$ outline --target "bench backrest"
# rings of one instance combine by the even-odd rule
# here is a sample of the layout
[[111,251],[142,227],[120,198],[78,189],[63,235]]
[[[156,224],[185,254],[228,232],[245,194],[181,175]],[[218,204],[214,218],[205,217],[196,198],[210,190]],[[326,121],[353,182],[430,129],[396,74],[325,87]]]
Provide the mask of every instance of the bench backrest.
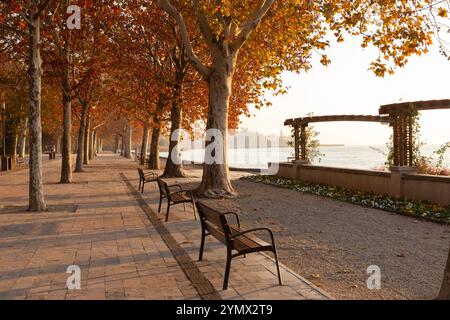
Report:
[[224,214],[212,208],[211,208],[200,202],[196,202],[197,211],[198,211],[203,228],[205,229],[218,240],[224,244],[228,246],[232,245],[230,238],[231,234],[231,230],[229,226],[226,218]]
[[167,197],[171,194],[170,193],[167,183],[162,180],[163,179],[158,178],[157,181],[160,193],[165,196]]
[[143,170],[140,168],[137,169],[140,177],[142,179],[144,175]]

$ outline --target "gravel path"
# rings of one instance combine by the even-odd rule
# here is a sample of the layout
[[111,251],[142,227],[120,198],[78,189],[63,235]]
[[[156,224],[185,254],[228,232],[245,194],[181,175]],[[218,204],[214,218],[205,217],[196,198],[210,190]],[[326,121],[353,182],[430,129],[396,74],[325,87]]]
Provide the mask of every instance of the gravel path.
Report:
[[[238,199],[215,201],[211,202],[216,208],[239,211],[244,227],[268,226],[273,229],[282,262],[338,299],[433,299],[438,295],[450,242],[450,227],[429,222],[425,222],[379,210],[372,209],[289,190],[246,181],[238,180],[242,173],[233,172],[233,185],[240,195]],[[368,290],[366,283],[368,276],[365,271],[372,265],[378,265],[381,269],[382,290]],[[190,170],[191,182],[197,181],[201,175],[200,170]]]

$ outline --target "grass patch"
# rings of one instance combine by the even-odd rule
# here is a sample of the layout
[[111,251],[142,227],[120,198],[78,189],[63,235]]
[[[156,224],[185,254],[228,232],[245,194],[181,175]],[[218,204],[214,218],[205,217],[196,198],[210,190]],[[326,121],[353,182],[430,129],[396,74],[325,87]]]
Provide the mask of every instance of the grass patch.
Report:
[[410,201],[404,198],[378,195],[365,192],[359,192],[344,188],[333,186],[315,184],[297,180],[293,180],[274,176],[260,175],[253,175],[240,178],[243,180],[294,190],[305,193],[329,198],[363,206],[371,208],[379,209],[429,221],[450,224],[450,206],[444,207],[422,201],[416,202]]

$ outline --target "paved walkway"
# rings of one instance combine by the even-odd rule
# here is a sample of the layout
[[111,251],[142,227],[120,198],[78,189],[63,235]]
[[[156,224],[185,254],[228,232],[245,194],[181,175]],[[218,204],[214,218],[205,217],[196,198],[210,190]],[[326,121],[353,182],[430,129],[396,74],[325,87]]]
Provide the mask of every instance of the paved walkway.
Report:
[[[174,210],[169,223],[162,223],[162,216],[155,213],[157,192],[149,185],[143,199],[136,191],[137,175],[135,163],[113,155],[104,155],[97,158],[84,172],[74,175],[75,184],[59,185],[59,160],[45,164],[45,190],[49,211],[45,213],[26,213],[28,170],[13,172],[0,176],[0,299],[240,299],[327,299],[327,295],[282,265],[282,273],[285,285],[281,287],[277,285],[273,261],[267,255],[255,254],[233,261],[229,290],[221,291],[224,266],[225,248],[211,239],[206,242],[205,262],[196,262],[199,240],[199,223],[193,219],[193,213],[180,208]],[[69,265],[78,265],[81,269],[81,290],[68,290],[66,284],[69,275],[65,271]]]

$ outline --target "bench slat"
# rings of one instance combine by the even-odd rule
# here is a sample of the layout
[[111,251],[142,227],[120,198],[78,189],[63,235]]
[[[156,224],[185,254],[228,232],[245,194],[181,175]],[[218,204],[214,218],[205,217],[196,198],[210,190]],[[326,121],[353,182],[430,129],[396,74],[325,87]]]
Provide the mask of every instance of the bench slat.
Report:
[[[271,245],[259,238],[253,234],[247,234],[237,237],[233,239],[234,248],[235,250],[240,251],[257,248],[260,247],[271,247]],[[236,234],[242,231],[240,228],[236,226],[231,226],[231,228],[232,234]]]
[[207,222],[205,222],[205,226],[207,231],[223,244],[226,245],[227,245],[227,241],[224,233],[219,229],[212,224]]
[[171,197],[174,202],[190,201],[191,199],[187,196],[183,194],[172,194]]
[[168,192],[167,191],[168,187],[166,183],[160,179],[157,180],[157,181],[161,194],[167,197],[168,196]]
[[[257,231],[258,229],[252,229],[241,235],[237,235],[243,232],[239,226],[233,225],[229,225],[225,214],[211,208],[199,202],[196,203],[201,220],[202,230],[202,237],[200,250],[199,261],[202,261],[205,241],[205,237],[210,234],[227,247],[227,263],[225,271],[223,290],[227,290],[231,263],[231,259],[246,254],[264,251],[272,251],[275,255],[279,284],[282,285],[282,283],[278,261],[278,259],[274,243],[271,245],[250,233]],[[238,251],[238,254],[232,254],[232,250]],[[273,241],[272,232],[268,229],[270,232]]]
[[199,202],[199,207],[200,207],[205,218],[210,221],[214,224],[221,228],[223,228],[226,221],[225,217],[220,213],[200,203]]

